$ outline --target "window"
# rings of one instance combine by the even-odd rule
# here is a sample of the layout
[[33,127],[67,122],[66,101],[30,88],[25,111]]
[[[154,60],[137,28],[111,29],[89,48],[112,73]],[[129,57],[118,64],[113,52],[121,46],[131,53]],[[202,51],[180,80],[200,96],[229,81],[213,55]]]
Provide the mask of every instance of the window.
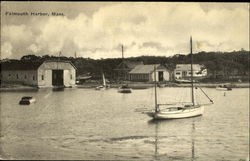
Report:
[[16,78],[19,79],[18,73],[17,75],[16,73]]
[[70,76],[70,79],[73,79],[72,73]]
[[27,79],[27,76],[25,74],[24,78]]
[[7,75],[10,77],[11,75],[12,74]]
[[35,80],[35,76],[33,76],[33,80]]
[[180,75],[180,72],[176,72],[176,75]]
[[43,76],[42,74],[41,79],[44,80],[44,75]]

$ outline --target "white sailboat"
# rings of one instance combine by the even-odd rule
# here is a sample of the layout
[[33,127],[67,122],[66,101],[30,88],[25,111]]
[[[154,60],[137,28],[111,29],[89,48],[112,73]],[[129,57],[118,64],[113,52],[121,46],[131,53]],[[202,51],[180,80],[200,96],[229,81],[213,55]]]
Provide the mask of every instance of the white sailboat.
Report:
[[[204,106],[203,105],[195,104],[194,97],[193,77],[193,70],[192,63],[193,65],[192,58],[192,37],[190,38],[191,50],[191,97],[192,95],[191,99],[192,99],[191,103],[187,103],[169,104],[158,104],[157,101],[157,97],[156,82],[155,85],[155,111],[153,112],[149,112],[148,114],[149,116],[154,118],[155,119],[172,119],[185,118],[198,116],[203,114],[204,110]],[[204,91],[200,88],[201,90],[210,101],[212,103],[214,102],[206,95]],[[155,79],[156,81],[156,74],[154,74]]]
[[102,77],[103,83],[102,85],[96,87],[96,91],[97,90],[105,89],[109,87],[106,83],[106,81],[104,73],[102,73]]

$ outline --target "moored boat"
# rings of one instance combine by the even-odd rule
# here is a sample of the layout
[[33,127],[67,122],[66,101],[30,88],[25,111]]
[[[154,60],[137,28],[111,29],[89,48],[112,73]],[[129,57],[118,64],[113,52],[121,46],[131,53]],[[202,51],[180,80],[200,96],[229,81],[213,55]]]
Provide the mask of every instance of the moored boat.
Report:
[[[191,50],[191,103],[186,103],[180,104],[182,103],[172,104],[158,104],[157,101],[157,97],[156,82],[155,85],[155,110],[156,111],[147,113],[148,115],[154,119],[176,119],[193,117],[202,115],[204,111],[204,107],[202,105],[195,103],[194,96],[193,76],[193,70],[192,63],[193,65],[192,56],[192,38],[190,38]],[[200,88],[201,90],[210,101],[212,103],[214,102],[206,95],[204,91]],[[156,80],[156,74],[154,71],[154,80]],[[156,67],[155,70],[156,72]]]
[[132,89],[127,86],[129,85],[126,84],[122,85],[122,86],[118,88],[118,92],[121,93],[131,93],[132,91]]
[[103,90],[109,88],[109,85],[106,84],[106,80],[104,74],[105,73],[102,73],[103,85],[98,86],[94,89],[99,90]]
[[[124,84],[118,88],[118,92],[121,93],[132,93],[132,88],[128,87],[128,84]],[[123,80],[125,78],[124,67],[124,62],[122,67],[123,69],[122,68],[123,74]],[[122,62],[124,60],[123,51],[123,44],[122,47]]]
[[204,107],[200,105],[194,105],[196,106],[190,105],[181,105],[175,104],[177,105],[169,105],[168,107],[162,108],[161,106],[161,110],[157,112],[149,112],[148,114],[149,116],[154,118],[155,119],[176,119],[192,117],[198,116],[202,115],[204,111]]
[[35,98],[34,98],[30,96],[24,96],[24,98],[23,96],[19,102],[20,105],[28,105],[35,102],[36,101]]
[[227,86],[228,85],[218,85],[216,88],[217,90],[228,91],[232,90],[232,88]]

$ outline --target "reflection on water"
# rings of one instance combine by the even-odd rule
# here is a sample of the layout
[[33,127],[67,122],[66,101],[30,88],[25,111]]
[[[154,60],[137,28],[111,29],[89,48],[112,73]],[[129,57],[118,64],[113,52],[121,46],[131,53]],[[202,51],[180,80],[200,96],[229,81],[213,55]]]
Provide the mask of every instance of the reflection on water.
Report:
[[[161,138],[168,138],[164,136],[159,137],[158,134],[160,124],[164,124],[162,123],[172,121],[174,120],[151,120],[147,122],[155,126],[155,143],[154,141],[155,146],[154,159],[156,160],[160,160],[163,158],[159,157],[159,153],[160,149],[159,145],[161,141]],[[195,155],[195,124],[195,120],[192,120],[192,124],[190,137],[191,143],[190,147],[191,155],[190,161],[191,160],[193,161],[196,160]],[[188,156],[181,158],[180,156],[174,157],[169,156],[166,152],[164,159],[180,159],[184,160],[184,158],[188,159]],[[191,119],[193,118],[188,118]]]
[[192,139],[192,160],[195,160],[195,144],[194,137],[195,133],[194,135],[195,131],[195,123],[193,120],[192,125],[192,131],[191,135]]
[[[20,92],[1,92],[1,139],[0,158],[11,159],[86,159],[125,160],[198,160],[235,160],[246,159],[249,147],[248,142],[248,123],[249,119],[248,112],[248,89],[234,89],[224,96],[223,92],[212,89],[205,89],[208,95],[214,99],[215,104],[206,107],[204,116],[185,119],[154,121],[144,113],[154,109],[154,89],[135,90],[130,94],[125,94],[117,93],[117,89],[112,89],[99,91],[92,89],[72,89],[56,92],[44,89],[38,91]],[[186,95],[190,93],[189,88],[159,88],[159,103],[173,102],[180,99],[181,94],[187,97],[182,99],[187,101],[191,98]],[[36,103],[26,106],[21,106],[17,103],[23,95],[29,95],[36,98]],[[205,104],[206,98],[199,97]]]

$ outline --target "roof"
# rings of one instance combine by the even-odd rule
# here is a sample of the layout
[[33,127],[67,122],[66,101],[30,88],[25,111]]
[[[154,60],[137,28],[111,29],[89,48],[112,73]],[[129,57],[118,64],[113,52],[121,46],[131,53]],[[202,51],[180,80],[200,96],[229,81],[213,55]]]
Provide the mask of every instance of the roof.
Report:
[[75,69],[77,69],[71,61],[65,60],[58,60],[60,61],[54,60],[47,60],[42,63],[53,62],[62,62],[71,64]]
[[[124,61],[124,68],[131,69],[132,69],[136,66],[139,65],[143,65],[143,62],[141,61],[131,61],[125,60],[127,61]],[[121,62],[116,68],[115,70],[118,70],[123,68],[122,63],[123,65],[123,62]]]
[[0,70],[37,70],[43,63],[50,62],[61,62],[70,63],[76,70],[76,67],[69,61],[60,60],[60,61],[51,60],[43,61],[35,61],[31,62],[29,61],[25,61],[13,60],[15,61],[10,61],[2,62],[0,66],[1,67]]
[[149,65],[138,65],[128,73],[131,74],[145,74],[152,73],[154,70],[155,65],[157,68],[161,65],[159,64],[151,64]]
[[[180,71],[185,70],[191,70],[191,64],[177,64],[175,70],[182,70]],[[202,66],[203,65],[197,64],[193,64],[193,69],[194,71],[198,71],[201,70]]]

